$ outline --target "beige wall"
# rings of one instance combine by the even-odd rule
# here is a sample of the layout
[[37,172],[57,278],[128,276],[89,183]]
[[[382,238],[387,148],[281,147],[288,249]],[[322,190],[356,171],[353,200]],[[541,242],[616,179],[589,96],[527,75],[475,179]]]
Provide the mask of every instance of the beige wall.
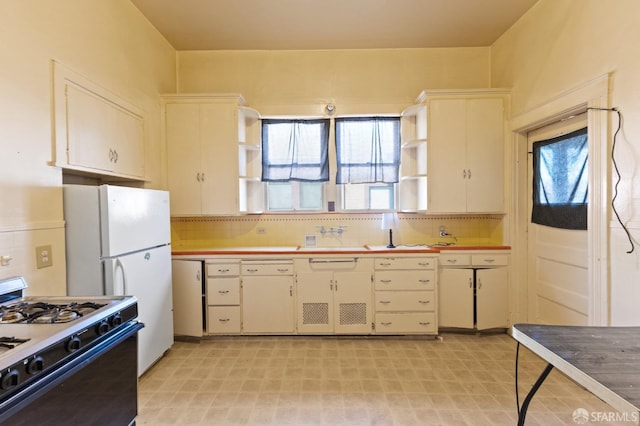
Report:
[[347,50],[288,51],[178,51],[178,92],[242,93],[249,104],[257,108],[264,114],[297,111],[320,114],[320,106],[330,101],[336,104],[336,114],[344,113],[371,112],[370,107],[377,108],[386,105],[398,112],[412,103],[422,89],[490,88],[490,48]]
[[[640,234],[640,187],[637,176],[640,159],[640,57],[637,53],[640,42],[640,2],[633,0],[602,1],[598,0],[541,0],[525,16],[496,42],[492,49],[492,85],[512,88],[512,115],[517,116],[552,99],[562,93],[607,73],[613,73],[612,106],[619,108],[624,116],[624,127],[616,147],[616,156],[622,177],[616,205],[623,220],[636,240]],[[638,309],[640,305],[640,249],[628,255],[629,244],[620,226],[612,220],[610,228],[611,242],[609,255],[610,267],[610,279],[611,321],[613,325],[640,324]],[[617,126],[617,119],[612,115],[612,126]]]
[[[336,104],[336,114],[353,114],[398,113],[411,104],[423,89],[462,89],[490,87],[490,47],[480,48],[283,51],[178,51],[178,91],[184,93],[241,93],[249,104],[265,115],[323,114],[323,107],[329,102]],[[173,246],[258,246],[273,245],[286,246],[303,244],[305,234],[317,234],[320,246],[355,246],[365,244],[378,245],[384,243],[386,234],[380,230],[380,220],[372,220],[371,216],[330,214],[326,215],[267,215],[242,218],[173,221]],[[414,217],[407,215],[396,234],[395,244],[421,244],[438,242],[437,226],[443,224],[462,241],[481,243],[502,243],[502,218],[463,219]],[[324,224],[329,226],[348,225],[348,230],[339,238],[321,237],[315,226]],[[265,234],[256,233],[256,227],[264,228]]]
[[[150,187],[166,187],[164,149],[161,145],[159,94],[175,91],[175,50],[169,45],[128,0],[57,0],[53,1],[31,0],[0,0],[0,55],[2,62],[0,73],[0,208],[0,256],[10,256],[14,259],[6,266],[0,266],[0,278],[15,275],[25,275],[30,285],[29,294],[62,294],[65,290],[64,228],[62,206],[62,170],[48,165],[52,158],[51,99],[50,60],[56,60],[142,109],[145,115],[147,166]],[[53,267],[38,270],[35,266],[35,246],[51,243],[53,247]]]

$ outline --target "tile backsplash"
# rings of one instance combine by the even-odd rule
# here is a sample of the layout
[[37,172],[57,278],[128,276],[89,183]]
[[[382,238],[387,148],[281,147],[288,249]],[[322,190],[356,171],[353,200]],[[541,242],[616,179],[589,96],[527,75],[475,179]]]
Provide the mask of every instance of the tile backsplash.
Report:
[[[364,245],[387,245],[389,241],[389,229],[382,229],[382,213],[347,214],[332,213],[328,214],[269,214],[232,217],[175,217],[171,219],[172,243],[173,249],[236,247],[305,246],[305,236],[316,235],[317,247],[350,247]],[[399,215],[398,228],[393,231],[393,241],[396,246],[407,245],[434,244],[439,242],[454,243],[461,245],[503,245],[503,215],[438,215],[400,214]],[[450,236],[439,237],[439,229],[442,225]]]

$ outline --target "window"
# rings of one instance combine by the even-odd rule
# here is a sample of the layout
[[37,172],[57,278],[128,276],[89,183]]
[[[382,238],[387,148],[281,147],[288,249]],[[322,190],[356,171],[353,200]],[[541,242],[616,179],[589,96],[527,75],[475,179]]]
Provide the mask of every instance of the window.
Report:
[[588,185],[587,162],[588,157],[587,128],[578,130],[555,138],[533,143],[533,199],[532,222],[539,224],[557,228],[583,230],[587,230]]
[[400,158],[400,117],[359,117],[357,118],[335,118],[337,169],[336,182],[339,186],[340,199],[343,210],[395,210],[395,185],[398,181]]
[[324,203],[324,182],[329,181],[328,146],[330,121],[326,119],[314,120],[264,119],[262,123],[262,181],[268,182],[268,211],[322,210]]

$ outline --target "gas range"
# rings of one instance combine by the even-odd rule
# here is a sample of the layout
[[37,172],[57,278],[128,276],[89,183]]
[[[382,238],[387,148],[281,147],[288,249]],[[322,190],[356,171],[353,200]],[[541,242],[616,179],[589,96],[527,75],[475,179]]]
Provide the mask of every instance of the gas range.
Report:
[[[64,342],[66,354],[62,353],[57,356],[64,358],[125,322],[135,319],[137,315],[137,302],[133,296],[98,296],[89,298],[67,297],[39,297],[33,296],[19,298],[0,304],[0,369],[4,370],[17,363],[21,363],[30,356],[41,354],[57,343]],[[59,359],[50,359],[50,363],[59,361]]]
[[[0,422],[23,405],[26,395],[53,384],[58,376],[65,374],[72,367],[77,369],[106,350],[105,348],[134,334],[144,325],[137,322],[138,313],[137,300],[132,296],[111,296],[79,297],[57,296],[47,297],[35,296],[23,297],[23,291],[27,284],[20,277],[0,281]],[[131,371],[135,382],[136,360],[134,344]]]

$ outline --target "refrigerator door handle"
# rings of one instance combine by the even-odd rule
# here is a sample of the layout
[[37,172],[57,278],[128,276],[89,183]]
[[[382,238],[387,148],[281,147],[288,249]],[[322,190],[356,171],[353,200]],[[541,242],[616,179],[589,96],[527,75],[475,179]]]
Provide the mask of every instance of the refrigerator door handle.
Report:
[[121,270],[122,280],[122,290],[121,294],[118,293],[119,288],[116,288],[115,283],[118,281],[114,279],[114,288],[113,290],[115,295],[127,295],[127,287],[126,272],[122,263],[119,258],[116,258],[115,269],[114,273],[115,271],[116,273],[119,268]]

